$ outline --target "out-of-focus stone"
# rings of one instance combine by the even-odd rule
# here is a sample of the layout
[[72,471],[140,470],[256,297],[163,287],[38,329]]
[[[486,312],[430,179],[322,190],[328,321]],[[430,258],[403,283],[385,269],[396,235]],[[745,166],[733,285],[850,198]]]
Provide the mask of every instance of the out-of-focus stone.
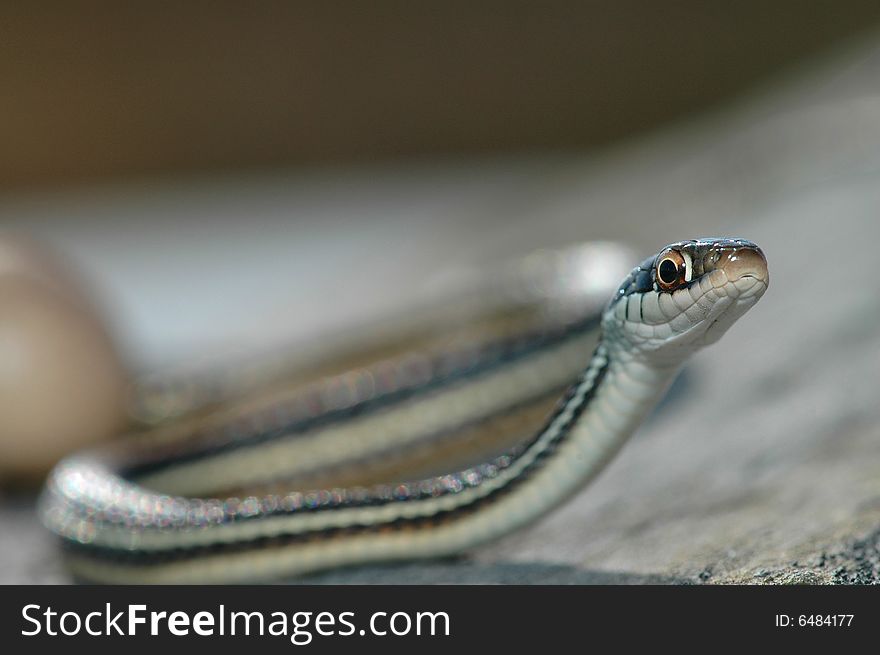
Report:
[[56,257],[38,245],[3,236],[0,240],[0,484],[34,484],[65,454],[113,435],[123,426],[126,376],[112,342],[95,308],[74,277]]

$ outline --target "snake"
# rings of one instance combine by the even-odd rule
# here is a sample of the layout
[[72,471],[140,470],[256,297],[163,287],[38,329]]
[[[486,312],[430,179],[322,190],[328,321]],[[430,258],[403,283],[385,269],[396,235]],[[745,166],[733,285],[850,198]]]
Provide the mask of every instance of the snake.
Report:
[[[517,282],[494,287],[450,309],[363,344],[345,340],[332,354],[237,400],[203,399],[107,445],[63,459],[48,477],[38,505],[43,524],[59,538],[65,564],[76,580],[105,583],[236,583],[280,581],[339,567],[457,555],[508,535],[546,516],[595,478],[656,406],[690,355],[719,339],[769,288],[767,261],[758,245],[739,238],[700,238],[672,243],[634,267],[605,303],[589,303],[583,293],[584,271],[571,263],[509,276]],[[166,390],[153,400],[176,396]]]

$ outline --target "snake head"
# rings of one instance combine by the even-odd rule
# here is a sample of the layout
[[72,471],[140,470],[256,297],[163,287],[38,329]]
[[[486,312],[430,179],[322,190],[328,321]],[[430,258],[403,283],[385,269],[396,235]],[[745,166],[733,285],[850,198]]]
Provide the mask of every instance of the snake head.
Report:
[[766,258],[758,245],[742,239],[703,238],[670,244],[635,268],[621,285],[604,312],[602,323],[608,347],[618,347],[653,364],[676,366],[694,351],[717,340],[747,311],[757,302],[767,289],[769,280]]

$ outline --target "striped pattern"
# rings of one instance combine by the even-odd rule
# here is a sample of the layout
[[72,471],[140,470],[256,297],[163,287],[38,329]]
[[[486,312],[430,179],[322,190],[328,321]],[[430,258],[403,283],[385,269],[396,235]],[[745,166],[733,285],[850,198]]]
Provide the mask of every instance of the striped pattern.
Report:
[[[271,580],[340,565],[447,555],[493,540],[536,520],[578,491],[606,465],[661,397],[688,354],[721,335],[766,290],[766,269],[753,275],[742,261],[765,262],[757,247],[747,241],[701,241],[674,243],[699,274],[680,288],[660,293],[654,285],[651,259],[634,269],[602,314],[602,335],[591,356],[594,320],[588,315],[558,314],[536,332],[532,321],[526,331],[503,329],[463,359],[451,349],[439,351],[440,359],[422,358],[419,376],[396,378],[384,387],[375,383],[382,370],[388,371],[388,360],[340,379],[356,383],[340,387],[335,377],[315,387],[298,386],[280,422],[258,420],[240,435],[223,432],[223,422],[182,421],[109,450],[64,461],[53,474],[42,499],[43,522],[62,538],[69,568],[82,579],[109,582],[227,582]],[[568,388],[537,431],[530,426],[544,415],[554,394]],[[469,463],[455,473],[436,475],[453,464]],[[404,477],[422,467],[429,477]],[[737,262],[727,271],[715,262]],[[343,388],[342,396],[324,393]]]

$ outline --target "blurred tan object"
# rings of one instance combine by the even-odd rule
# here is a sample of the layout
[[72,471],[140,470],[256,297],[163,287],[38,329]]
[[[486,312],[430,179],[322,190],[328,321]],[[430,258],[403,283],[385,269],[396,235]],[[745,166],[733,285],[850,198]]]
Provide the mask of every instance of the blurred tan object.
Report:
[[124,422],[125,373],[112,343],[92,304],[69,271],[42,247],[20,239],[0,236],[0,418],[0,485],[35,483],[62,456],[81,447],[106,439],[120,429]]

